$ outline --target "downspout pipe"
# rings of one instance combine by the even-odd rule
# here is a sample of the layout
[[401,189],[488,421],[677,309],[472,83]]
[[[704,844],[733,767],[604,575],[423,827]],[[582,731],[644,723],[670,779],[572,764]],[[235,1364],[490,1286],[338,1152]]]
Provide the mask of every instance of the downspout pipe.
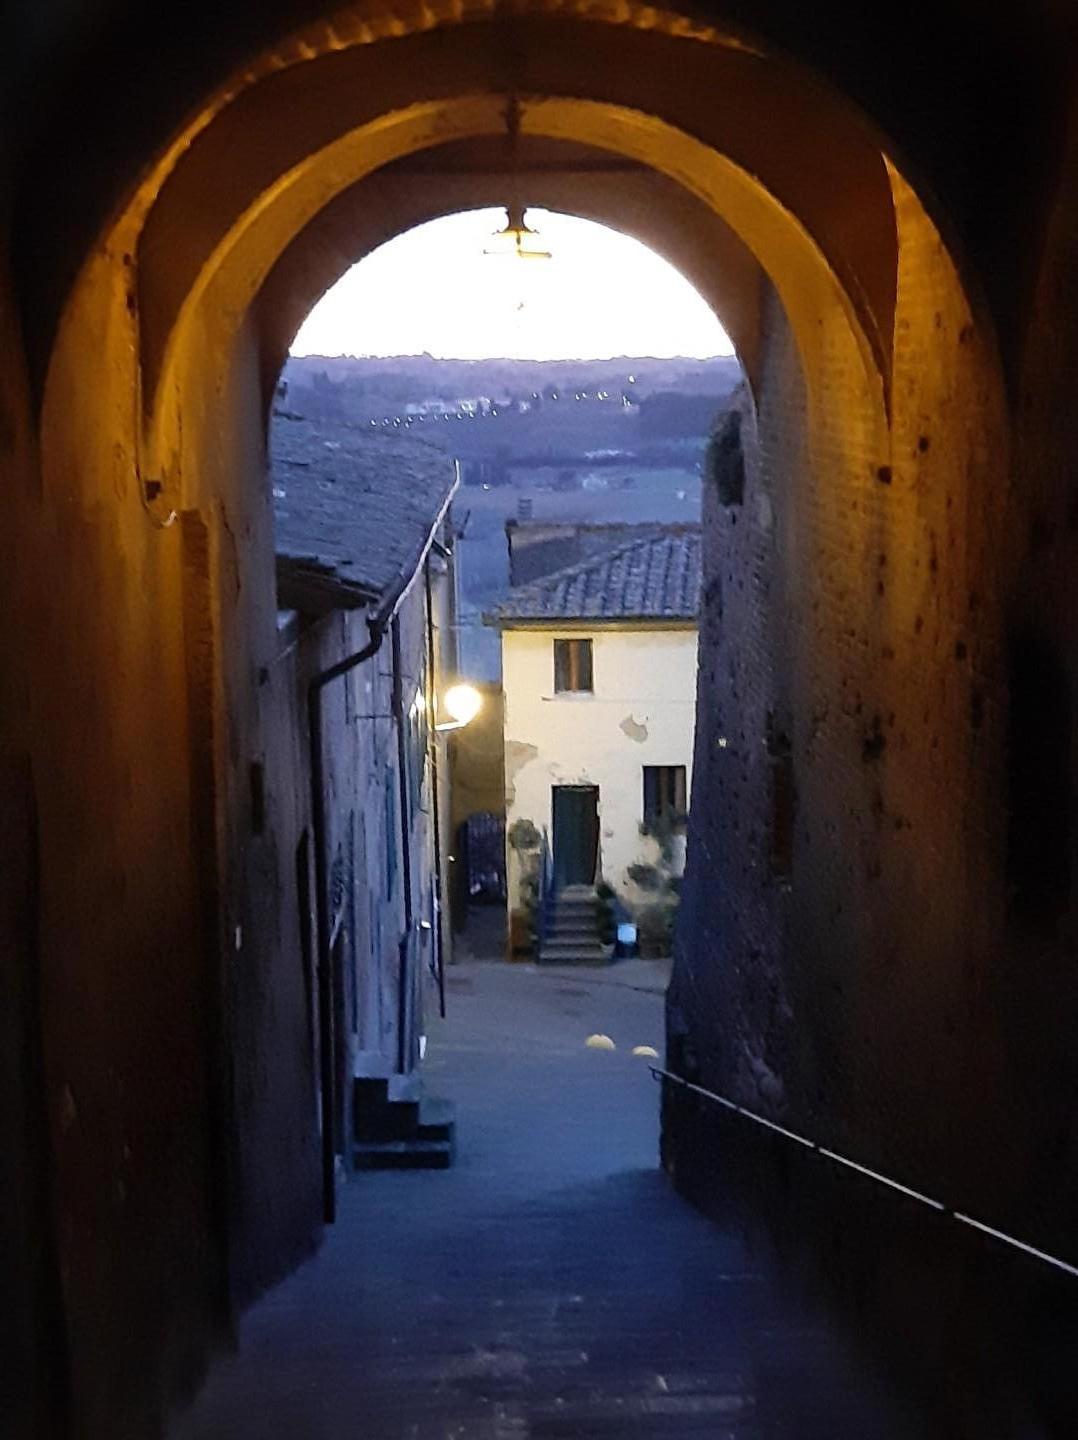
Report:
[[395,614],[391,624],[392,668],[392,710],[396,732],[397,754],[398,801],[401,848],[401,871],[404,911],[403,931],[398,940],[398,1042],[397,1068],[400,1075],[407,1073],[410,1054],[408,1026],[411,1013],[411,991],[413,983],[410,961],[415,920],[412,887],[411,830],[409,770],[405,724],[403,682],[399,614]]
[[[446,992],[443,913],[444,900],[443,887],[443,866],[439,787],[440,776],[437,733],[434,727],[432,706],[432,722],[429,728],[429,751],[431,763],[431,782],[435,896],[436,908],[434,941],[437,946],[437,976],[440,1018],[446,1018]],[[427,628],[428,702],[434,694],[435,667],[434,618],[430,563],[428,558],[424,571],[426,618]],[[436,543],[436,552],[449,561],[452,552]]]
[[315,875],[317,953],[317,976],[322,1147],[323,1217],[325,1224],[336,1220],[336,1108],[335,1104],[336,1054],[334,1012],[334,983],[330,934],[330,909],[322,713],[322,694],[327,685],[350,669],[357,667],[375,655],[383,643],[385,630],[371,622],[369,643],[343,661],[313,677],[307,691],[311,791],[310,798]]
[[322,1148],[323,1216],[325,1224],[336,1220],[335,1068],[334,983],[332,968],[331,925],[322,713],[322,694],[326,687],[375,656],[425,564],[460,482],[460,464],[456,461],[456,477],[411,566],[401,570],[367,618],[369,640],[362,648],[309,678],[307,696],[310,767],[310,802],[315,871],[320,1070]]

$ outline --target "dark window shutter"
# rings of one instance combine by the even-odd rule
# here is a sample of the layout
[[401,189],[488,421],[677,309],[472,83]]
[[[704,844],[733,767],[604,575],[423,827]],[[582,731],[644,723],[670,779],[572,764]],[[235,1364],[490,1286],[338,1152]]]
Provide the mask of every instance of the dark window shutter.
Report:
[[577,671],[575,689],[582,691],[593,691],[593,685],[592,642],[589,638],[574,642],[577,653]]
[[685,766],[643,766],[644,806],[643,814],[645,822],[653,822],[665,815],[679,822],[687,811],[687,775]]
[[554,684],[555,692],[562,692],[571,689],[569,672],[570,664],[570,642],[563,640],[554,640]]
[[687,778],[685,765],[673,767],[672,806],[674,812],[679,818],[687,813]]
[[654,819],[660,811],[660,768],[653,766],[643,766],[643,814],[645,821]]

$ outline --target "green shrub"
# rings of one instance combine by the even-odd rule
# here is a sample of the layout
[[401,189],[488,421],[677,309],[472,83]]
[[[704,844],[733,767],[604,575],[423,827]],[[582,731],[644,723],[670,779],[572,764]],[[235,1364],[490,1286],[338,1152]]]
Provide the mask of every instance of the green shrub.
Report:
[[529,819],[522,817],[515,821],[509,829],[507,837],[510,847],[519,853],[531,852],[539,850],[542,838],[540,832],[533,822]]

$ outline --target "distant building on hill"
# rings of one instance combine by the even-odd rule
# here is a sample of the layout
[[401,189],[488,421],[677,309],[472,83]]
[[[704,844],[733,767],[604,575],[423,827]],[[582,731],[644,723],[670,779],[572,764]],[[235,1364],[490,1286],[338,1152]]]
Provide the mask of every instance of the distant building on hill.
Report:
[[454,405],[440,398],[431,398],[418,402],[410,402],[405,405],[404,412],[407,416],[415,418],[436,418],[451,413],[455,413]]

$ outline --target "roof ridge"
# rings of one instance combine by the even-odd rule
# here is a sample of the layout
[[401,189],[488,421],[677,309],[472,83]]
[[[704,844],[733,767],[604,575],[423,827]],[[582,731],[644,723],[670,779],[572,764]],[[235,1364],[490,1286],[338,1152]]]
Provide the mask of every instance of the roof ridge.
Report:
[[[580,573],[605,565],[628,551],[653,545],[659,540],[676,538],[678,532],[664,529],[661,522],[656,522],[659,533],[626,542],[555,571],[550,572],[524,584],[512,587],[512,597],[520,597],[531,591],[536,591],[552,582],[573,578]],[[687,523],[681,526],[681,534],[702,534],[702,525]]]

